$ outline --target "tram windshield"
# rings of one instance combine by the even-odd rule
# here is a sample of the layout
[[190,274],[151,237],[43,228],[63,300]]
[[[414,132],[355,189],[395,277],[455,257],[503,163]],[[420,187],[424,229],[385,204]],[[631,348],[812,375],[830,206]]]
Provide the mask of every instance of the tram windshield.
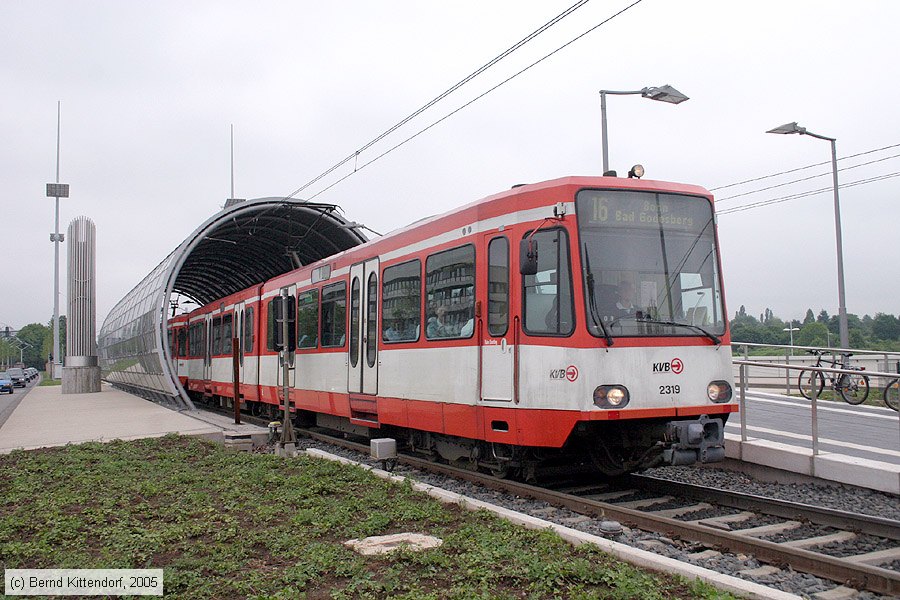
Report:
[[576,202],[589,329],[596,336],[687,336],[706,335],[718,343],[716,336],[724,333],[725,323],[716,248],[714,218],[710,202],[705,198],[683,195],[615,190],[581,190],[576,197]]

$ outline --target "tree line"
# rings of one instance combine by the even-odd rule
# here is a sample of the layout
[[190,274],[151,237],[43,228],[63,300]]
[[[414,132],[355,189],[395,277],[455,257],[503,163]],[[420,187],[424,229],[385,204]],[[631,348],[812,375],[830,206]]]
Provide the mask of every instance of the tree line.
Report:
[[[42,371],[46,368],[46,364],[51,356],[53,347],[52,322],[52,317],[48,324],[34,323],[23,326],[14,336],[28,345],[17,344],[6,337],[5,332],[0,332],[0,363],[5,364],[13,364],[19,361],[20,355],[20,345],[22,348],[21,357],[26,366],[35,368]],[[59,323],[60,329],[60,338],[61,356],[65,356],[66,324],[66,317],[61,314]]]
[[[837,315],[830,315],[823,309],[817,315],[809,308],[803,320],[794,319],[786,321],[776,316],[768,307],[758,318],[747,313],[746,308],[742,305],[730,323],[732,340],[736,342],[781,345],[788,345],[791,339],[789,327],[798,328],[793,333],[793,341],[796,346],[840,347],[839,328],[839,319]],[[874,317],[867,314],[861,318],[857,315],[848,313],[847,317],[850,348],[892,351],[900,351],[900,320],[897,316],[885,313],[876,313]]]

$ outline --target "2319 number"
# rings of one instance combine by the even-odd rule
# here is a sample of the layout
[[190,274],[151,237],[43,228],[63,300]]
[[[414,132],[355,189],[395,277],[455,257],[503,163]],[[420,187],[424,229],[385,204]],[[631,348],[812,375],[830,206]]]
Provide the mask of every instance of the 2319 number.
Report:
[[674,394],[680,394],[680,385],[660,385],[659,388],[659,395]]

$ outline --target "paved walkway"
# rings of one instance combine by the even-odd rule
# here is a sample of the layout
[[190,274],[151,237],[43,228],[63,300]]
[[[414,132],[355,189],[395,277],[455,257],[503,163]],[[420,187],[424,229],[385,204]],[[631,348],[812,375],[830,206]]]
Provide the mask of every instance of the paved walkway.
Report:
[[161,436],[171,433],[218,436],[226,429],[238,429],[227,425],[227,417],[222,424],[202,421],[116,389],[104,384],[100,393],[62,395],[61,386],[44,386],[31,389],[0,428],[0,453],[7,453],[14,449],[30,449],[93,441],[126,440]]

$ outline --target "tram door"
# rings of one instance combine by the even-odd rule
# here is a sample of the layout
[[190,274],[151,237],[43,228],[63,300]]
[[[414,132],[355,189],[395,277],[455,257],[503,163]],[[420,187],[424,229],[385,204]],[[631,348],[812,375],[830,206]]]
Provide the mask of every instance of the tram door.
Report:
[[[245,307],[244,302],[239,302],[235,304],[233,318],[232,339],[237,337],[238,341],[239,373],[238,382],[244,384],[244,353],[245,355],[244,341],[242,333],[244,330],[244,323]],[[232,348],[232,340],[227,340],[228,347]]]
[[350,267],[350,291],[349,314],[350,312],[348,359],[348,392],[359,393],[373,395],[377,393],[378,373],[378,314],[379,262],[377,258]]
[[[295,371],[295,348],[290,348],[283,354],[288,363],[288,387],[294,388],[296,382]],[[283,362],[279,359],[277,374],[277,384],[279,388],[283,386],[284,377],[283,376]],[[297,285],[292,285],[281,290],[288,289],[288,296],[294,298],[294,302],[293,306],[296,307],[296,295]],[[296,309],[295,307],[291,319],[295,321],[296,317]],[[280,295],[274,298],[274,302],[281,302]],[[281,323],[275,323],[275,327],[281,327]],[[291,326],[296,330],[296,321]]]
[[510,243],[506,235],[491,234],[483,238],[482,243],[481,255],[486,258],[487,272],[480,286],[482,311],[479,334],[481,345],[480,383],[481,399],[485,402],[512,402],[514,395],[515,330],[510,313]]
[[213,318],[212,314],[205,315],[204,330],[203,366],[203,377],[204,381],[211,381],[212,361],[213,326]]

